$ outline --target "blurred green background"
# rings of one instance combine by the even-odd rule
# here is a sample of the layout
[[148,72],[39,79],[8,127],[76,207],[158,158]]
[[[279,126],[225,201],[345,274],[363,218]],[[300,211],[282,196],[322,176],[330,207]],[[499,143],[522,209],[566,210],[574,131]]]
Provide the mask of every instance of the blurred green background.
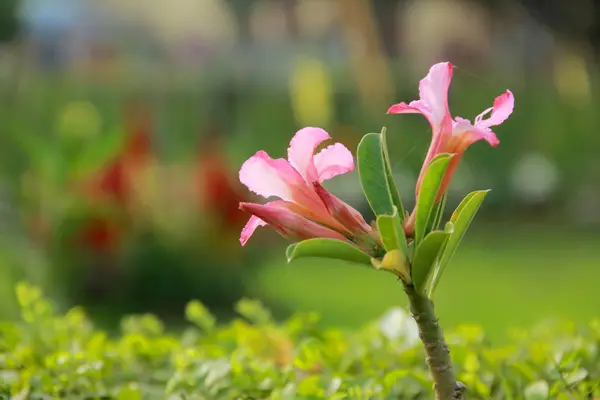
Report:
[[[481,213],[449,269],[437,295],[436,306],[443,324],[474,323],[483,325],[494,340],[501,340],[511,326],[527,326],[549,317],[566,317],[582,323],[599,314],[600,298],[594,291],[600,279],[600,113],[598,56],[600,1],[581,1],[581,7],[566,7],[564,2],[507,1],[499,2],[432,0],[407,1],[330,0],[172,0],[168,6],[157,0],[4,0],[0,6],[0,196],[3,233],[0,238],[0,318],[14,318],[13,283],[24,278],[42,286],[64,307],[82,303],[99,322],[111,328],[123,313],[156,312],[177,326],[187,299],[199,298],[225,319],[230,315],[233,302],[245,295],[262,299],[282,317],[295,310],[319,310],[325,323],[354,327],[403,302],[402,287],[386,274],[316,261],[285,265],[284,240],[264,228],[243,248],[239,247],[238,235],[248,216],[237,210],[239,200],[254,198],[236,181],[240,163],[262,148],[275,157],[283,156],[293,133],[302,126],[320,126],[353,151],[363,134],[387,127],[394,170],[406,204],[414,203],[414,183],[430,139],[429,124],[420,116],[386,116],[388,105],[417,98],[418,81],[433,63],[447,59],[457,66],[450,92],[452,114],[472,118],[491,105],[494,98],[509,87],[515,94],[517,108],[509,120],[496,130],[502,144],[496,149],[479,142],[469,150],[450,187],[449,212],[469,189],[493,188]],[[369,216],[355,173],[333,180],[328,188]]]

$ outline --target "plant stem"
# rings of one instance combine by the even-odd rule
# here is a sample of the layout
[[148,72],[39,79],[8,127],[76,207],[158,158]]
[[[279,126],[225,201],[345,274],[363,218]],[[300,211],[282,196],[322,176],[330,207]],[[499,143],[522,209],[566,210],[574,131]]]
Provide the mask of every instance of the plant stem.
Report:
[[434,307],[432,301],[423,293],[419,293],[412,284],[405,284],[404,289],[409,299],[410,305],[410,310],[419,328],[419,336],[424,346],[426,355],[426,361],[434,382],[433,388],[436,400],[459,400],[463,398],[463,392],[466,388],[461,382],[457,382],[452,366],[449,349],[445,342],[443,332],[434,313]]

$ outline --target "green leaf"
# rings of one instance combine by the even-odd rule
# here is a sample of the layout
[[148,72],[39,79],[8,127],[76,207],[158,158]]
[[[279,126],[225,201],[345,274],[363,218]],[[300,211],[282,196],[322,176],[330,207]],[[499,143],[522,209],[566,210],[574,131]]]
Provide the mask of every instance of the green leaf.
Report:
[[393,172],[388,150],[386,138],[386,129],[384,126],[381,133],[381,149],[384,160],[384,163],[387,181],[387,186],[390,192],[391,197],[393,202],[397,209],[400,221],[404,221],[405,217],[405,213],[402,201],[393,176]]
[[399,214],[397,209],[394,205],[394,213],[391,215],[381,215],[377,217],[377,225],[385,250],[389,252],[393,250],[399,249],[406,258],[407,254],[407,244],[406,239]]
[[312,257],[336,259],[359,264],[371,266],[371,257],[349,243],[334,239],[317,238],[315,239],[309,239],[289,246],[286,251],[288,263],[299,258],[305,258]]
[[443,179],[444,175],[454,154],[440,154],[432,159],[425,173],[420,186],[416,207],[415,240],[418,245],[427,233],[427,228],[430,224],[430,221],[434,218],[435,200]]
[[432,220],[431,226],[427,229],[432,230],[436,230],[438,229],[443,218],[443,216],[447,200],[447,193],[448,192],[444,193],[441,199],[436,203],[435,208],[435,216]]
[[449,222],[453,224],[453,232],[447,242],[438,264],[433,274],[430,286],[429,295],[432,295],[438,283],[444,269],[454,254],[482,203],[489,190],[483,190],[481,191],[475,191],[467,195],[461,202],[452,215]]
[[386,168],[386,163],[382,151],[382,136],[378,133],[369,133],[363,137],[358,146],[357,153],[357,162],[360,180],[365,196],[375,215],[387,214],[392,215],[394,211],[394,203],[388,183]]
[[419,291],[423,292],[430,277],[437,260],[442,252],[447,241],[450,236],[450,233],[442,231],[433,231],[427,235],[421,243],[417,247],[412,265],[411,275],[414,286]]
[[384,256],[382,260],[374,259],[376,258],[371,259],[372,266],[378,270],[382,269],[393,273],[397,276],[401,278],[405,283],[410,284],[411,282],[410,271],[406,257],[402,251],[398,249],[393,249],[395,250],[388,251]]

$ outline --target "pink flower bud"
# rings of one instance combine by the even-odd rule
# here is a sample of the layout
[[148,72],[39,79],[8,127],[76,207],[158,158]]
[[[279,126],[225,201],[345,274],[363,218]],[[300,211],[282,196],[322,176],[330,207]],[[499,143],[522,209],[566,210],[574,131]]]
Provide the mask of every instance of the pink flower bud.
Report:
[[285,237],[297,241],[313,238],[328,238],[341,240],[345,241],[346,239],[343,235],[333,230],[320,225],[308,219],[300,213],[297,213],[298,207],[291,203],[283,201],[274,201],[266,204],[246,203],[240,203],[240,209],[249,212],[253,216],[242,231],[240,241],[243,246],[257,227],[263,225],[268,224],[280,234]]

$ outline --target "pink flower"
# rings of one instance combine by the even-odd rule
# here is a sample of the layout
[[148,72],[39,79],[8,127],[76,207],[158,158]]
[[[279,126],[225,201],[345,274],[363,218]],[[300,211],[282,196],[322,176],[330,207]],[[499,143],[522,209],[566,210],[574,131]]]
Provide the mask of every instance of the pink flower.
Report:
[[259,151],[242,165],[239,175],[240,181],[252,191],[266,198],[276,197],[280,199],[263,205],[251,203],[240,203],[240,208],[253,214],[241,233],[240,242],[244,246],[258,226],[269,225],[282,235],[295,240],[320,237],[352,241],[357,243],[364,241],[363,236],[368,236],[372,230],[357,211],[328,192],[321,184],[324,181],[353,170],[354,164],[352,153],[342,144],[336,143],[325,148],[315,155],[316,148],[331,137],[324,129],[310,127],[299,130],[291,141],[288,151],[288,159],[272,159],[265,151]]
[[[448,107],[448,92],[454,66],[448,62],[443,62],[432,66],[427,76],[420,81],[419,88],[420,99],[407,104],[403,102],[389,107],[388,114],[419,113],[427,118],[431,126],[433,135],[431,143],[418,179],[416,190],[417,194],[425,171],[430,161],[437,155],[441,153],[454,153],[455,157],[451,161],[443,180],[442,185],[437,195],[438,199],[443,195],[458,164],[465,150],[472,144],[482,139],[487,141],[491,146],[497,146],[499,141],[490,127],[499,125],[507,119],[513,111],[514,105],[514,97],[510,90],[496,98],[492,107],[488,108],[476,117],[474,122],[458,117],[453,120]],[[491,111],[491,115],[488,119],[483,118]]]

